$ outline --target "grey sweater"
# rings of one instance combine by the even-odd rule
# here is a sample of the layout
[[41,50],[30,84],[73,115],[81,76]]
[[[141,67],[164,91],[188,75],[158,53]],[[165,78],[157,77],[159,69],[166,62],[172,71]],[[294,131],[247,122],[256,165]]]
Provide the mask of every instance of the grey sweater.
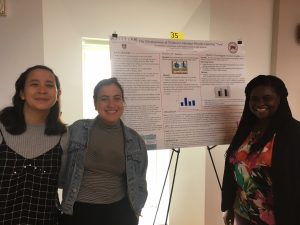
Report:
[[[45,153],[56,145],[59,141],[61,135],[45,135],[44,133],[45,125],[31,125],[27,124],[27,128],[25,132],[19,135],[13,135],[7,132],[5,128],[0,121],[0,128],[5,140],[7,145],[13,150],[20,155],[26,158],[35,158]],[[68,136],[66,132],[62,137],[61,142],[61,146],[64,152],[67,148]],[[0,144],[4,140],[0,134]]]

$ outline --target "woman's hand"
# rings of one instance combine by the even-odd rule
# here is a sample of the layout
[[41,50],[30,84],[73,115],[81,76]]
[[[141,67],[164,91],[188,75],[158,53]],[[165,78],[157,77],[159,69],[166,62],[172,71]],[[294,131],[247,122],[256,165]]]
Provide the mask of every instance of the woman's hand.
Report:
[[223,216],[224,224],[227,225],[233,225],[234,223],[234,213],[233,209],[229,209],[231,210],[225,210],[227,211],[223,212]]

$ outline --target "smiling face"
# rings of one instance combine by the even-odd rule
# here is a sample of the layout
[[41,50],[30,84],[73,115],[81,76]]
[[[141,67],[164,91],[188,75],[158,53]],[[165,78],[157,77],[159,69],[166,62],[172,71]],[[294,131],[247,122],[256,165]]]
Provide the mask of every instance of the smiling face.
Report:
[[266,120],[270,118],[277,110],[279,106],[280,102],[280,97],[271,86],[257,86],[251,91],[250,95],[249,106],[252,113],[260,120]]
[[124,111],[124,102],[121,90],[118,86],[114,84],[109,84],[111,85],[106,85],[101,88],[98,93],[95,103],[95,107],[104,123],[105,123],[109,125],[113,125],[117,123],[122,115]]
[[58,99],[60,92],[57,88],[55,79],[54,74],[47,70],[43,69],[35,69],[29,73],[26,79],[25,83],[24,88],[20,93],[21,99],[25,101],[24,105],[24,109],[25,113],[31,112],[48,114],[51,107],[55,104]]

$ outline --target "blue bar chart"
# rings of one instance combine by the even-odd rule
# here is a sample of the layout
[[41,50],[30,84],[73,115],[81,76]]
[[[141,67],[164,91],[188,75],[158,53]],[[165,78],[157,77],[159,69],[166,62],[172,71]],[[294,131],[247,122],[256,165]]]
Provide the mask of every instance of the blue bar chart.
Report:
[[196,104],[195,100],[188,100],[187,96],[186,98],[185,96],[182,102],[180,102],[180,104],[182,107],[187,106],[196,106]]

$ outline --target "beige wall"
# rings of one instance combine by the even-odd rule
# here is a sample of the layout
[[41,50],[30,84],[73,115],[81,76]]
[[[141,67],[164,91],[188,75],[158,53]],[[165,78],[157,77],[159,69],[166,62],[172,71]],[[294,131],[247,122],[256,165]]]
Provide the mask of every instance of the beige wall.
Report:
[[[81,37],[108,38],[114,31],[123,36],[132,36],[162,38],[169,38],[170,31],[183,31],[186,35],[186,39],[204,40],[209,39],[209,22],[210,18],[209,1],[189,0],[163,1],[139,1],[135,0],[127,1],[90,1],[88,5],[85,1],[79,1],[57,0],[48,1],[43,1],[44,23],[44,53],[45,63],[56,68],[60,76],[64,89],[62,97],[64,119],[69,123],[77,119],[82,117],[82,92]],[[200,150],[196,151],[191,151],[187,149],[181,151],[170,212],[170,222],[173,225],[190,224],[204,224],[204,205],[205,187],[204,183],[205,171],[205,152]]]
[[[213,40],[217,39],[226,40],[242,40],[245,45],[246,55],[247,75],[247,79],[250,79],[259,74],[269,74],[271,65],[272,24],[273,14],[273,0],[263,0],[247,1],[231,0],[227,1],[221,0],[213,0],[211,4],[211,15],[210,38]],[[210,158],[208,153],[206,156],[206,176],[205,183],[206,187],[205,214],[205,225],[219,225],[223,224],[222,217],[220,210],[220,204],[221,198],[220,190]],[[222,182],[224,158],[224,154],[227,147],[226,145],[221,145],[211,150],[211,151],[220,180]]]
[[[295,24],[299,22],[300,15],[296,10],[300,8],[298,0],[275,0],[276,7],[280,1],[278,9],[275,14],[278,22],[274,26],[278,32],[278,39],[272,37],[273,0],[254,0],[250,1],[228,0],[161,0],[147,1],[131,0],[127,1],[109,0],[90,1],[82,0],[9,0],[7,2],[8,16],[0,18],[0,65],[1,71],[0,94],[0,108],[9,103],[15,80],[20,73],[29,66],[44,63],[55,70],[61,79],[63,90],[62,98],[63,116],[66,122],[70,123],[82,116],[81,37],[107,38],[114,32],[126,36],[135,36],[159,38],[169,38],[169,31],[181,31],[185,33],[186,39],[207,40],[243,40],[246,48],[248,79],[260,73],[271,73],[271,58],[273,70],[286,80],[290,93],[290,100],[292,109],[296,116],[300,119],[300,109],[297,103],[297,97],[300,91],[297,85],[300,79],[296,74],[299,70],[299,45],[294,42],[293,35]],[[222,224],[220,209],[220,191],[209,156],[205,148],[181,149],[170,214],[170,225],[217,225]],[[226,146],[217,146],[212,152],[220,179],[223,171],[223,157]],[[275,57],[271,57],[272,40],[276,47],[274,53]]]
[[16,0],[6,1],[7,16],[0,16],[0,92],[1,90],[0,99],[0,108],[1,108],[11,103],[11,98],[13,94],[14,84],[17,77],[28,67],[37,64],[43,64],[44,61],[43,56],[43,44],[42,11],[42,1],[26,0],[22,1]]
[[[61,76],[64,89],[69,91],[62,94],[63,110],[63,118],[69,123],[81,117],[82,117],[82,80],[81,37],[87,37],[108,39],[113,32],[117,32],[119,35],[128,36],[134,36],[159,38],[169,38],[170,31],[183,31],[186,35],[186,39],[209,39],[209,8],[208,0],[203,1],[199,0],[151,1],[141,1],[137,0],[123,1],[109,0],[91,1],[87,2],[82,0],[43,0],[44,52],[45,63],[50,65],[56,69]],[[64,103],[73,106],[68,108]]]
[[270,66],[272,31],[273,5],[273,0],[267,0],[261,1],[257,0],[253,1],[247,1],[231,0],[227,1],[219,0],[213,0],[211,6],[211,14],[210,39],[234,40],[241,39],[245,45],[247,65],[247,74],[249,79],[259,74],[270,73]]
[[289,96],[288,98],[292,112],[295,118],[299,120],[300,118],[300,106],[299,102],[300,90],[299,82],[300,68],[300,43],[296,43],[296,26],[300,24],[300,0],[275,0],[276,5],[276,9],[274,13],[275,21],[278,22],[274,24],[274,44],[273,42],[274,55],[272,64],[273,72],[283,79],[287,86],[289,92]]

